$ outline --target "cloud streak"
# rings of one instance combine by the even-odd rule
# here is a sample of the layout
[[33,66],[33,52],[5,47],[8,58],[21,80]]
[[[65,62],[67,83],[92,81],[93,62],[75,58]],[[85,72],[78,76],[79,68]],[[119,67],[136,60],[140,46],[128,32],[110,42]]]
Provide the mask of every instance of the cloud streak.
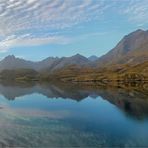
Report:
[[[86,22],[97,19],[107,8],[103,0],[47,0],[1,0],[0,3],[0,51],[6,51],[6,49],[16,46],[21,46],[28,45],[33,46],[45,44],[64,44],[68,42],[67,38],[63,36],[50,36],[51,32],[55,33],[65,29],[65,28],[69,28],[81,23]],[[46,32],[47,36],[46,37],[39,32]]]
[[34,46],[46,44],[68,44],[70,41],[70,39],[61,33],[70,27],[72,31],[72,27],[82,24],[86,22],[98,21],[102,16],[107,20],[111,19],[109,13],[106,16],[106,12],[110,12],[113,9],[115,9],[117,14],[125,16],[129,21],[137,24],[138,25],[148,24],[148,19],[147,21],[148,13],[148,5],[147,0],[124,0],[119,6],[119,1],[113,0],[114,1],[104,0],[0,0],[0,51],[6,51],[6,49],[17,46]]
[[6,38],[2,40],[1,39],[0,46],[0,50],[1,52],[5,52],[11,47],[22,47],[27,46],[25,47],[30,46],[36,46],[48,44],[60,44],[62,45],[70,43],[70,39],[62,36],[48,36],[36,37],[29,34],[25,34],[25,35],[18,36],[14,35],[9,36]]
[[21,32],[28,30],[29,31],[47,30],[56,29],[61,29],[73,26],[77,24],[85,21],[89,21],[96,18],[97,17],[104,11],[106,7],[104,4],[103,0],[98,1],[90,0],[20,0],[1,0],[0,5],[0,34],[5,35],[12,33]]
[[122,9],[122,14],[126,15],[129,21],[137,24],[137,26],[142,26],[146,24],[148,24],[148,1],[146,0],[128,0],[130,1],[125,1],[126,3],[126,7]]

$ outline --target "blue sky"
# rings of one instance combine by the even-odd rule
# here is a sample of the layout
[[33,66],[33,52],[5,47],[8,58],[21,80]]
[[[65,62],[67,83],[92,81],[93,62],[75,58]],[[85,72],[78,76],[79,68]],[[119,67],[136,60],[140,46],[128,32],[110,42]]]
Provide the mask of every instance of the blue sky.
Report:
[[79,0],[13,0],[0,0],[0,60],[6,56],[12,54],[18,57],[24,58],[30,60],[36,61],[41,60],[49,56],[70,56],[79,53],[85,56],[95,55],[100,56],[106,53],[116,45],[121,39],[125,35],[137,29],[141,29],[148,30],[148,0]]

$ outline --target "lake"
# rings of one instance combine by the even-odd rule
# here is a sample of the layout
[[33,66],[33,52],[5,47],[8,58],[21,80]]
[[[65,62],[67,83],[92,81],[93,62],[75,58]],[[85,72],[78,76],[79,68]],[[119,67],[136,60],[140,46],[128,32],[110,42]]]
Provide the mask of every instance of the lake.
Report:
[[19,84],[15,83],[8,84],[3,82],[0,86],[0,147],[4,146],[19,147],[96,147],[100,146],[109,147],[117,146],[126,147],[148,147],[148,97],[147,92],[132,90],[126,90],[121,88],[90,86],[83,86],[60,84],[36,84],[28,83],[30,84],[23,83]]

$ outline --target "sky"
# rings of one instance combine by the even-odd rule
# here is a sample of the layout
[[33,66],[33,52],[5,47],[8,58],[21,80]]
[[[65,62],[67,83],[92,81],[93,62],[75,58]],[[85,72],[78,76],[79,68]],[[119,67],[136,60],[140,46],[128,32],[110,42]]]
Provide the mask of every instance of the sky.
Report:
[[0,59],[2,59],[8,55],[14,55],[18,57],[34,61],[38,61],[50,56],[56,57],[71,56],[78,53],[83,55],[87,57],[94,55],[101,56],[106,53],[114,47],[124,36],[133,31],[139,29],[148,30],[148,0],[0,0]]

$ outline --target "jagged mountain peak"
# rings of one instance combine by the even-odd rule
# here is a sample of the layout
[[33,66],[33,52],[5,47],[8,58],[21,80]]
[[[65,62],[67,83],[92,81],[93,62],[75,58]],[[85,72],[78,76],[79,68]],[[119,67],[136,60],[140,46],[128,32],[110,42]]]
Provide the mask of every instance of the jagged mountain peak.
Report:
[[51,60],[57,60],[61,58],[58,57],[48,57],[39,62],[43,62]]
[[70,57],[71,59],[71,57],[74,58],[74,57],[79,58],[83,58],[81,57],[85,58],[86,58],[86,57],[78,53]]
[[63,58],[55,57],[49,57],[41,61],[35,62],[28,61],[20,58],[15,57],[14,55],[10,55],[6,57],[1,61],[0,62],[0,71],[6,69],[17,69],[22,68],[33,69],[38,71],[42,70],[47,69],[50,71],[57,69],[63,68],[64,66],[75,65],[81,66],[88,63],[90,61],[87,58],[79,54],[76,54],[76,55],[69,57],[61,57]]
[[130,34],[137,33],[141,33],[148,32],[142,29],[138,29],[134,31]]
[[4,58],[5,59],[15,59],[17,58],[13,55],[9,55]]
[[140,29],[137,30],[125,36],[117,45],[113,50],[117,51],[116,50],[120,51],[121,54],[123,54],[136,49],[146,42],[148,41],[148,32]]
[[80,54],[76,54],[70,57],[68,57],[69,60],[76,61],[81,61],[84,62],[82,61],[86,62],[89,61],[86,57]]
[[132,32],[127,35],[125,35],[123,39],[127,39],[137,37],[148,35],[148,31],[143,30],[141,29],[137,29],[137,30]]

